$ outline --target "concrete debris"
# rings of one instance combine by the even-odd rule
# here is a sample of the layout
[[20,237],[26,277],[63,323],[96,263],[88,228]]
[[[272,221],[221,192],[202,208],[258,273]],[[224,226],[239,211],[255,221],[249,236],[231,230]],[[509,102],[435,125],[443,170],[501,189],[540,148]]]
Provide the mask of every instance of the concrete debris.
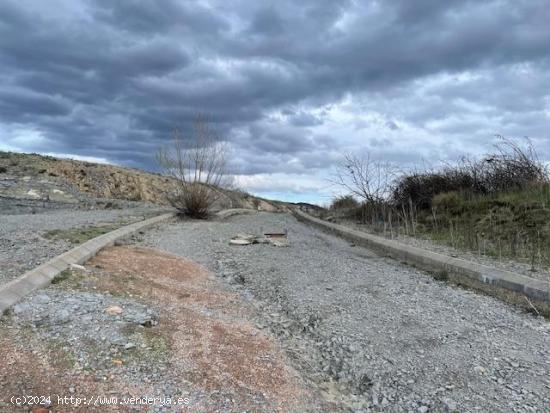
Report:
[[273,246],[280,247],[289,247],[289,243],[287,239],[286,238],[284,239],[270,239],[269,241]]
[[274,246],[281,247],[288,247],[289,245],[287,234],[286,230],[284,233],[274,232],[270,233],[266,233],[263,235],[256,235],[245,233],[239,233],[228,242],[232,245],[240,245],[263,244],[270,244]]
[[249,245],[253,243],[253,241],[252,240],[240,239],[237,238],[229,240],[231,241],[228,242],[233,245]]

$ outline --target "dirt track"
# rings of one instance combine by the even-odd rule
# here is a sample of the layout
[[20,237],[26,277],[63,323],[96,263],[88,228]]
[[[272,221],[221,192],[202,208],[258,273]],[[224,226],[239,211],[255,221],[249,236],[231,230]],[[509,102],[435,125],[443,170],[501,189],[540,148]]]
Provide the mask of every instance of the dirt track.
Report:
[[[306,226],[286,214],[259,214],[232,218],[227,222],[168,224],[146,235],[145,244],[195,259],[229,282],[245,298],[256,304],[262,315],[258,321],[276,335],[300,372],[324,391],[324,396],[356,411],[487,411],[495,412],[524,411],[550,411],[550,323],[497,300],[435,280],[428,275],[392,260],[387,259]],[[226,241],[240,232],[256,233],[288,229],[291,247],[278,248],[267,245],[232,246]]]
[[[377,412],[469,412],[550,411],[550,323],[491,298],[436,281],[426,274],[300,224],[288,214],[261,214],[233,217],[223,222],[173,221],[146,232],[139,246],[116,247],[102,252],[81,271],[75,271],[19,303],[0,323],[0,347],[4,363],[0,378],[0,411],[28,411],[28,406],[17,408],[7,402],[13,394],[136,397],[144,396],[182,398],[188,401],[185,406],[142,406],[134,411],[308,412],[368,411]],[[289,248],[264,244],[241,246],[229,245],[230,238],[241,232],[256,234],[288,230]],[[132,411],[128,406],[96,406],[95,411]],[[55,406],[52,411],[91,411],[95,409]]]

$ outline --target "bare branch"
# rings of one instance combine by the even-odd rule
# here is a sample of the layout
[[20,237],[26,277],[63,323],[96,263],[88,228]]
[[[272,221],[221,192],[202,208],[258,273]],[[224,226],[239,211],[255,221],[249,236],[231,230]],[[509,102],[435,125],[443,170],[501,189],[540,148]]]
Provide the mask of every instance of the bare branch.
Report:
[[169,148],[160,148],[155,158],[165,174],[175,179],[176,183],[176,193],[169,196],[169,200],[173,206],[184,214],[199,218],[206,217],[211,206],[221,194],[220,188],[226,181],[226,154],[229,149],[227,143],[223,142],[212,127],[206,122],[203,116],[197,116],[194,126],[194,134],[185,141],[179,130],[173,130],[173,145]]
[[337,168],[334,183],[342,187],[365,202],[375,204],[381,204],[389,195],[392,176],[391,169],[389,164],[371,160],[370,156],[360,157],[350,154],[346,154],[343,161]]

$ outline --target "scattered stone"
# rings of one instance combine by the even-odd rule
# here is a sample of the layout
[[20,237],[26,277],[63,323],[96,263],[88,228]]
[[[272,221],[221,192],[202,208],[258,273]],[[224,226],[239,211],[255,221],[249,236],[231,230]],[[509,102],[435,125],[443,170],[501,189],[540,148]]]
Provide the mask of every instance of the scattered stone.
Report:
[[109,306],[105,311],[106,313],[113,316],[122,314],[123,310],[121,307],[117,306]]
[[137,346],[133,343],[129,342],[130,343],[125,344],[124,348],[125,350],[129,350],[134,348]]
[[140,325],[146,327],[150,327],[154,326],[158,324],[158,315],[150,309],[145,307],[139,307],[135,306],[126,310],[123,316],[123,319],[131,323]]
[[451,413],[457,411],[457,403],[453,400],[449,398],[446,398],[442,400],[446,412]]

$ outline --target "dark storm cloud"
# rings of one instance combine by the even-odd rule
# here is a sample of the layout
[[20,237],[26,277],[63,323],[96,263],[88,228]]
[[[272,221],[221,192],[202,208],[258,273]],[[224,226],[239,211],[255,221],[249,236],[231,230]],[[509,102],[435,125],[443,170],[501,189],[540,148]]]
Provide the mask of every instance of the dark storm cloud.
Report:
[[282,19],[276,11],[272,8],[267,8],[258,11],[253,18],[249,27],[249,31],[252,35],[273,36],[281,35],[284,30],[284,23]]
[[27,119],[32,120],[29,116],[35,116],[39,115],[50,116],[58,116],[69,115],[71,111],[71,106],[61,98],[44,94],[36,93],[32,91],[23,89],[17,89],[9,90],[0,90],[0,113],[4,114],[12,119],[23,122]]
[[229,28],[222,15],[218,16],[196,2],[185,2],[173,0],[166,0],[161,3],[138,0],[113,1],[109,0],[94,0],[92,8],[92,14],[95,19],[106,23],[112,26],[144,36],[166,32],[175,28],[191,30],[195,32],[217,32]]
[[[258,2],[241,0],[215,1],[75,0],[71,2],[56,0],[40,7],[36,2],[8,0],[0,3],[0,131],[5,131],[1,143],[14,146],[9,131],[36,131],[44,138],[33,143],[31,138],[22,149],[96,156],[135,166],[153,167],[151,152],[168,139],[174,126],[186,131],[197,112],[207,113],[222,133],[234,142],[234,169],[244,174],[283,171],[320,171],[334,164],[337,151],[374,147],[390,159],[415,158],[415,152],[402,149],[397,142],[410,140],[411,134],[434,135],[431,153],[446,151],[443,136],[451,136],[464,147],[491,132],[529,134],[544,146],[549,123],[548,70],[550,66],[550,10],[544,0],[518,1],[457,1],[419,0],[373,1],[329,0]],[[336,118],[353,134],[365,133],[365,138],[353,138],[334,124]],[[346,108],[350,116],[332,110],[343,102],[351,102]],[[454,75],[468,78],[455,80]]]

